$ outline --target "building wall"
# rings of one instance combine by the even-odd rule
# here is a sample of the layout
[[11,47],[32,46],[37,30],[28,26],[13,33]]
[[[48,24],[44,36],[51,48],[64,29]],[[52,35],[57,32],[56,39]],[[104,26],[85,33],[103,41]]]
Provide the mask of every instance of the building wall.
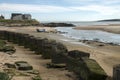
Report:
[[25,20],[31,20],[31,15],[29,14],[24,14],[23,17]]
[[16,16],[15,16],[11,19],[14,20],[23,20],[22,15],[18,15]]
[[11,18],[13,20],[31,20],[31,15],[30,14],[26,14],[16,13],[12,13]]

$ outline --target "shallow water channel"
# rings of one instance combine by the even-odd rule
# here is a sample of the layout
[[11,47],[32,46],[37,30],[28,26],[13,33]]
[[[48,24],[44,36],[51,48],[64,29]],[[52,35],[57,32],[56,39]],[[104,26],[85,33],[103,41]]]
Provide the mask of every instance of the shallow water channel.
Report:
[[57,29],[56,27],[57,31],[63,32],[67,32],[60,35],[62,35],[66,36],[66,37],[78,40],[99,40],[100,42],[109,43],[119,44],[120,46],[120,34],[116,34],[103,31],[97,30],[76,30],[72,28],[74,27],[57,27]]

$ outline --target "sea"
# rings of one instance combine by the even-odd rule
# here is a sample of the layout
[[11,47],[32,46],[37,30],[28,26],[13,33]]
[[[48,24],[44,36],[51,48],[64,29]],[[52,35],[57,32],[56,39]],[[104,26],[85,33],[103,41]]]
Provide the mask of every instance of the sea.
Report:
[[[74,39],[79,41],[80,40],[99,40],[101,42],[107,43],[111,43],[115,44],[120,45],[120,34],[117,34],[103,31],[97,30],[78,30],[72,29],[75,27],[57,27],[57,29],[56,27],[57,31],[64,32],[66,32],[60,35],[62,35],[69,38]],[[99,25],[105,25],[116,24],[120,24],[120,21],[112,21],[114,22],[111,21],[107,22],[109,21],[105,22],[69,22],[67,23],[71,23],[77,26],[83,26],[84,28],[84,26]]]
[[66,23],[71,23],[77,26],[85,26],[98,25],[107,25],[116,24],[120,24],[120,21],[82,21],[80,22],[68,22]]

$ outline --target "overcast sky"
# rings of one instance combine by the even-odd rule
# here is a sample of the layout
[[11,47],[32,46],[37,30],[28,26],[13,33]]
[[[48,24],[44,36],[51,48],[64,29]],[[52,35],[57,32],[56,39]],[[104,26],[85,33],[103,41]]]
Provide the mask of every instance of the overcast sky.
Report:
[[3,14],[6,18],[10,18],[10,14],[13,13],[29,13],[33,16],[32,17],[40,21],[91,21],[105,19],[111,19],[115,18],[119,19],[120,17],[120,0],[0,0],[0,14]]

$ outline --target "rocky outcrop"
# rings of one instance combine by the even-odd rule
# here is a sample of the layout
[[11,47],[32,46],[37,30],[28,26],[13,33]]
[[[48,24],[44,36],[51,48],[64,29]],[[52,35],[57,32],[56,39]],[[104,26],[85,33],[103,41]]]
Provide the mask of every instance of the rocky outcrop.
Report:
[[75,25],[67,23],[44,23],[41,25],[45,26],[52,27],[74,27]]

